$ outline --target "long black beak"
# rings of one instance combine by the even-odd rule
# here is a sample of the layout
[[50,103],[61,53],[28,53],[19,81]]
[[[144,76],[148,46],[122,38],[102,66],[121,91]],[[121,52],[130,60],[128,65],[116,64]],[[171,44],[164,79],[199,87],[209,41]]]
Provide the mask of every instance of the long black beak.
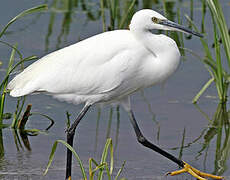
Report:
[[181,31],[187,33],[197,36],[201,38],[205,37],[201,34],[197,32],[193,31],[192,30],[187,28],[188,27],[183,26],[171,21],[167,20],[161,20],[159,23],[159,24],[170,27],[175,30]]

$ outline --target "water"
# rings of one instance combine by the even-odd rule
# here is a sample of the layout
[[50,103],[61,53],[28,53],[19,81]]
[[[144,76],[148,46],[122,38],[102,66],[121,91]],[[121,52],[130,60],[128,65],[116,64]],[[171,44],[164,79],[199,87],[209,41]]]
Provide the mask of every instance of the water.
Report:
[[[186,52],[186,60],[182,62],[178,70],[163,87],[155,87],[149,88],[132,96],[132,106],[141,129],[146,137],[176,156],[181,156],[184,161],[188,162],[197,168],[211,173],[222,172],[225,177],[229,176],[230,172],[228,168],[230,164],[228,160],[228,135],[222,137],[222,146],[218,147],[217,135],[211,137],[211,125],[205,114],[212,120],[218,107],[218,101],[214,85],[201,98],[198,108],[191,103],[192,98],[210,77],[203,64]],[[98,107],[93,107],[81,123],[78,128],[74,147],[83,161],[85,166],[88,167],[88,158],[92,157],[99,160],[108,134],[112,138],[115,149],[115,172],[120,168],[124,160],[127,162],[121,176],[132,180],[147,179],[166,179],[164,173],[177,169],[176,165],[160,155],[145,148],[138,144],[126,112],[120,109],[120,122],[117,118],[116,108],[113,108],[111,127],[109,131],[110,107],[102,109],[97,130]],[[75,117],[82,107],[61,102],[44,95],[27,96],[26,103],[32,103],[32,112],[38,112],[51,116],[55,121],[55,125],[48,131],[35,136],[28,136],[31,150],[27,149],[20,138],[21,144],[15,143],[13,130],[3,128],[4,155],[0,162],[0,179],[31,179],[35,180],[46,179],[65,179],[65,149],[63,145],[58,146],[54,161],[47,175],[42,175],[47,164],[52,145],[56,139],[65,139],[66,111],[72,114],[71,119]],[[18,43],[18,47],[24,56],[36,55],[40,57],[47,53],[98,33],[102,32],[102,25],[100,17],[96,17],[98,15],[99,3],[86,2],[87,8],[90,9],[96,18],[92,20],[87,12],[82,10],[81,5],[71,11],[71,24],[63,25],[64,19],[68,14],[60,8],[50,8],[48,12],[27,16],[14,24],[9,29],[10,33],[2,39],[12,44]],[[4,1],[0,7],[1,16],[0,21],[0,28],[21,11],[44,2],[42,1],[11,1]],[[34,115],[29,120],[27,128],[35,128],[43,130],[49,125],[49,121],[40,116]],[[203,56],[202,48],[199,38],[192,37],[192,40],[185,40],[184,46]],[[2,75],[10,55],[10,50],[0,45],[1,58],[3,66],[0,71]],[[200,3],[194,1],[194,21],[199,25],[201,16]],[[16,99],[7,96],[6,112],[14,112],[16,105]],[[189,5],[190,1],[184,1],[180,4],[177,4],[174,9],[181,6],[182,18],[184,13],[190,14]],[[76,161],[73,161],[73,179],[81,179],[81,173]],[[225,17],[229,17],[229,4],[225,1],[221,1],[224,8]],[[171,179],[193,179],[189,176],[182,175]],[[49,30],[51,15],[55,16],[52,27],[52,31]],[[210,30],[211,22],[206,22],[206,29],[210,35]],[[184,148],[180,149],[184,135]],[[50,7],[55,1],[47,1]],[[143,6],[141,1],[137,8],[139,9]],[[153,5],[153,9],[160,7],[160,5]],[[211,138],[207,144],[207,137]],[[205,18],[210,19],[210,14]]]

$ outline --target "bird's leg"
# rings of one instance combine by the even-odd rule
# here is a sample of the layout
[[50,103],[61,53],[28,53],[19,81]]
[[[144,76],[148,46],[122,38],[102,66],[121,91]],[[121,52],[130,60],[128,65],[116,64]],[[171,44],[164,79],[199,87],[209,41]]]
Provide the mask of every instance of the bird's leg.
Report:
[[131,122],[136,134],[138,142],[142,144],[144,146],[151,149],[156,152],[160,153],[160,154],[174,162],[179,165],[182,169],[180,170],[168,173],[167,175],[175,175],[180,174],[186,172],[190,173],[193,176],[200,180],[204,180],[206,179],[202,177],[209,177],[215,179],[223,179],[223,177],[213,175],[201,172],[198,170],[192,167],[188,164],[165,151],[148,141],[143,135],[138,125],[133,112],[130,109],[129,113]]
[[[78,115],[76,119],[72,125],[67,130],[67,142],[72,148],[73,146],[73,141],[75,133],[76,128],[79,123],[91,106],[92,105],[85,105],[81,111]],[[71,180],[71,175],[72,159],[72,152],[68,149],[67,148],[67,153],[66,170],[66,180]]]
[[177,164],[181,167],[184,167],[184,162],[181,160],[177,158],[165,151],[161,149],[147,140],[143,135],[142,132],[141,132],[134,115],[132,111],[130,111],[129,114],[130,114],[130,118],[131,122],[136,134],[138,142],[145,146],[146,147],[152,149],[152,150],[157,152],[169,159],[176,163]]

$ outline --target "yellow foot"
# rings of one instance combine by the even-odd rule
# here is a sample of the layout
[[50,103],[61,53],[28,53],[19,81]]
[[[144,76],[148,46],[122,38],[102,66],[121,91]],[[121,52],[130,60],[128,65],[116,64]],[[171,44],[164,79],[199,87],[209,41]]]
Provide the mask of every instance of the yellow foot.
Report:
[[223,177],[210,174],[202,172],[194,168],[185,162],[184,161],[184,165],[183,169],[180,170],[167,173],[167,175],[171,175],[172,176],[187,172],[187,173],[191,174],[191,175],[199,180],[206,180],[205,177],[215,179],[223,179]]

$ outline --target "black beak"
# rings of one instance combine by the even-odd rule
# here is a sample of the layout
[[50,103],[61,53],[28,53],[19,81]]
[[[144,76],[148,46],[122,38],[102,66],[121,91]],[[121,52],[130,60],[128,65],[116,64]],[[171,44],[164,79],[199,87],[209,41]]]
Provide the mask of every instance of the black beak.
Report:
[[184,26],[178,24],[174,22],[167,20],[161,20],[159,23],[159,24],[169,27],[173,28],[175,30],[180,31],[194,35],[199,37],[201,38],[205,37],[203,35],[197,32],[191,30]]

